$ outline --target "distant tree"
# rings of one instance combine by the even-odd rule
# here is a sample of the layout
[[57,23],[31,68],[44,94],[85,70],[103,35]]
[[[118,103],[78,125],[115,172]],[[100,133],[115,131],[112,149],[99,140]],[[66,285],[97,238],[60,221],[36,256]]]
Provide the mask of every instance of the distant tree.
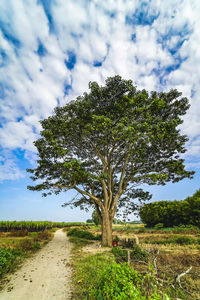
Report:
[[92,219],[88,219],[87,218],[86,223],[93,223],[93,220]]
[[175,200],[173,201],[159,201],[147,204],[144,205],[140,210],[140,216],[143,221],[148,227],[152,227],[160,223],[162,223],[165,227],[169,227],[181,225],[192,225],[200,227],[200,190],[197,190],[192,197],[188,197],[184,200],[180,201]]
[[92,220],[93,222],[96,226],[101,224],[101,222],[100,218],[99,218],[97,213],[95,209],[92,214]]
[[113,222],[112,223],[114,224],[118,224],[118,220],[115,218],[113,218]]
[[143,184],[164,184],[169,181],[176,182],[186,177],[191,178],[193,173],[185,170],[184,165],[184,160],[179,157],[179,153],[185,153],[184,145],[187,140],[186,136],[181,134],[177,127],[183,122],[181,118],[186,112],[189,107],[188,98],[180,98],[181,94],[176,89],[166,93],[153,91],[149,94],[146,90],[137,90],[130,80],[124,80],[119,76],[107,78],[105,86],[100,86],[95,82],[89,82],[90,93],[86,93],[62,107],[57,107],[53,116],[41,121],[42,128],[41,137],[35,143],[39,156],[37,168],[27,170],[33,174],[32,179],[40,181],[34,186],[28,186],[30,190],[40,191],[45,190],[44,196],[54,193],[58,194],[62,191],[73,189],[78,192],[79,197],[69,201],[65,204],[82,208],[94,207],[102,224],[102,244],[112,246],[112,221],[117,211],[123,208],[126,213],[134,211],[137,207],[135,199],[142,201],[150,199],[150,194],[137,187]]

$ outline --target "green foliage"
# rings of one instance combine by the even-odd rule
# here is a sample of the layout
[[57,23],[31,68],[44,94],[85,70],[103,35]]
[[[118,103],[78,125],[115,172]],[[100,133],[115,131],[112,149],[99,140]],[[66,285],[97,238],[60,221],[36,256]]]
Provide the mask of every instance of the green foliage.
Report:
[[123,262],[127,262],[127,250],[121,249],[118,245],[117,247],[113,247],[111,251],[114,255],[117,263]]
[[[84,299],[88,299],[89,290],[95,288],[98,283],[99,279],[99,274],[98,272],[103,269],[110,264],[114,262],[113,260],[113,256],[108,253],[100,253],[102,254],[98,254],[81,258],[80,259],[80,254],[77,260],[76,258],[74,263],[75,271],[74,278],[75,286],[73,294],[73,299],[77,300]],[[84,241],[80,239],[79,239],[79,241]]]
[[32,251],[36,251],[40,249],[41,248],[40,243],[33,243],[32,247],[31,248]]
[[73,101],[69,102],[63,107],[56,107],[53,115],[41,121],[42,130],[40,138],[34,143],[38,151],[38,166],[34,169],[28,169],[34,182],[38,180],[42,183],[27,187],[34,191],[44,191],[43,196],[73,189],[79,194],[65,205],[78,206],[82,209],[92,206],[105,218],[108,212],[111,223],[117,210],[123,209],[125,214],[135,211],[138,207],[134,200],[144,201],[150,199],[150,194],[136,187],[145,184],[151,185],[158,184],[164,185],[167,181],[176,182],[186,177],[192,178],[193,172],[185,171],[184,160],[178,155],[186,151],[184,146],[188,139],[180,131],[178,126],[183,123],[182,117],[190,106],[187,98],[183,98],[177,90],[172,90],[168,92],[154,92],[149,93],[145,90],[137,90],[131,80],[124,80],[119,76],[106,78],[105,86],[101,86],[96,82],[89,82],[89,92],[78,97]]
[[160,201],[146,204],[141,208],[140,212],[140,216],[144,223],[146,223],[147,227],[152,227],[159,223],[162,223],[164,227],[169,227],[183,225],[182,229],[186,225],[191,225],[195,226],[200,227],[200,190],[198,190],[193,196],[189,197],[182,201]]
[[6,273],[14,269],[19,260],[19,258],[24,256],[24,254],[23,250],[13,249],[4,248],[0,248],[0,278]]
[[172,230],[178,232],[184,232],[188,231],[195,232],[197,231],[197,233],[200,229],[199,227],[192,225],[181,225],[177,226],[173,226]]
[[138,283],[142,280],[140,275],[134,270],[129,267],[125,264],[121,265],[114,263],[105,268],[105,270],[101,271],[99,280],[98,284],[96,288],[90,291],[89,299],[114,299],[112,300],[119,299],[128,299],[126,298],[133,299],[141,299],[142,293],[137,287]]
[[86,223],[93,223],[93,220],[91,219],[87,219]]
[[148,252],[140,247],[141,246],[136,245],[132,248],[131,253],[131,259],[142,260],[140,261],[144,260],[142,261],[147,261],[149,256]]
[[[133,249],[130,249],[130,258],[133,260],[147,261],[149,256],[148,252],[140,247],[141,246],[136,245],[131,248]],[[118,245],[117,247],[113,247],[111,251],[114,255],[117,263],[126,262],[127,262],[128,256],[128,250],[120,248]]]
[[91,232],[84,230],[76,229],[78,228],[74,228],[70,230],[69,230],[67,234],[68,236],[79,237],[77,238],[82,238],[90,240],[95,240],[96,238]]
[[97,226],[101,224],[99,223],[101,223],[97,214],[96,210],[94,210],[92,214],[92,219],[93,223]]
[[153,227],[157,230],[158,230],[164,227],[163,223],[159,223],[157,224]]
[[99,279],[95,287],[90,290],[89,299],[93,300],[97,299],[101,300],[105,299],[110,300],[125,300],[130,299],[141,300],[145,300],[147,299],[152,300],[167,299],[156,293],[155,281],[153,277],[150,275],[143,276],[137,272],[137,271],[130,267],[125,263],[121,265],[116,263],[114,263],[109,265],[104,269],[100,271],[98,275]]

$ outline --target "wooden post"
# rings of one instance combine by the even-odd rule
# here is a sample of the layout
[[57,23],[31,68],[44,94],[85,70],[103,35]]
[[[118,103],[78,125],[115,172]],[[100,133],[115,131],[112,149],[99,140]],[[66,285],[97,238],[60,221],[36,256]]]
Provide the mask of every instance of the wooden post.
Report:
[[129,266],[130,264],[130,250],[127,251],[128,257],[128,262],[127,260]]

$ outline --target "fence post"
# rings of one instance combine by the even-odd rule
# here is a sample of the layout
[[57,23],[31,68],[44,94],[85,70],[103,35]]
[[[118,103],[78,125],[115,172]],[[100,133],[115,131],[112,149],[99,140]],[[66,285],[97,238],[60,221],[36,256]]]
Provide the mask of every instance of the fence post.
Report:
[[127,251],[128,255],[128,265],[130,265],[130,250]]

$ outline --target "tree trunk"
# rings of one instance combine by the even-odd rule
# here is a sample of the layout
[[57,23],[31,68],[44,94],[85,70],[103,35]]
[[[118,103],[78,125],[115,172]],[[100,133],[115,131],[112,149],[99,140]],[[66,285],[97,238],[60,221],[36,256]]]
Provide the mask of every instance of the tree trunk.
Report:
[[109,212],[107,211],[106,211],[102,213],[102,222],[101,226],[102,234],[102,245],[105,246],[112,247],[112,217],[109,216]]

